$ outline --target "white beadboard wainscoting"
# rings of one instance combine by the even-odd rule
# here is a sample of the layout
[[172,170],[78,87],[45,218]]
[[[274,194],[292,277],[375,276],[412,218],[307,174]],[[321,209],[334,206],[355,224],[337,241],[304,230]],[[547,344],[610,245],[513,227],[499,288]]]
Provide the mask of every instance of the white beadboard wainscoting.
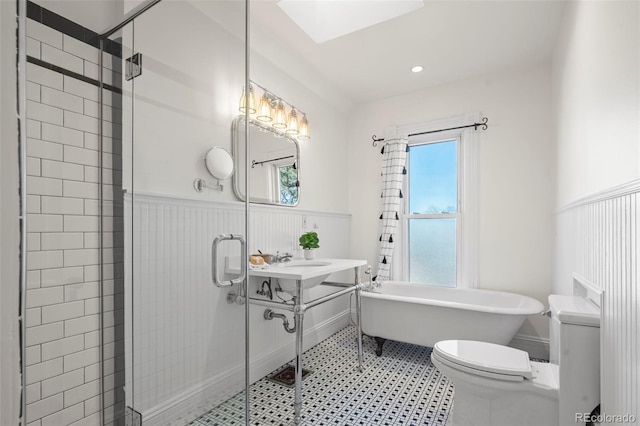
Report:
[[638,260],[640,235],[638,227],[638,213],[640,209],[640,179],[610,189],[578,201],[560,210],[556,215],[556,235],[554,283],[553,293],[572,294],[574,277],[590,283],[603,292],[601,311],[601,411],[608,415],[632,415],[640,419],[640,366],[638,360],[640,352],[640,292],[638,286],[639,264]]
[[[134,237],[126,242],[126,255],[128,275],[133,277],[133,284],[127,280],[127,293],[132,295],[134,307],[132,311],[133,355],[127,346],[128,386],[133,386],[133,408],[142,413],[144,425],[167,424],[181,421],[205,408],[211,408],[241,390],[244,385],[244,306],[226,302],[228,289],[215,287],[211,279],[211,244],[217,234],[245,233],[244,204],[199,201],[147,194],[126,195],[125,201],[126,231]],[[251,205],[250,213],[249,251],[293,251],[297,246],[297,239],[304,229],[317,229],[320,237],[319,257],[344,257],[348,256],[349,215],[311,212],[281,207]],[[285,332],[280,320],[265,321],[263,315],[264,307],[250,306],[250,340],[251,382],[257,380],[294,357],[294,335]],[[305,349],[322,340],[348,324],[348,298],[342,297],[309,310],[305,316]],[[239,243],[228,241],[220,245],[219,264],[223,268],[225,256],[239,256]],[[321,287],[309,291],[310,297],[316,297],[330,291]],[[252,278],[248,289],[255,298],[258,281]],[[294,319],[287,313],[292,324]]]

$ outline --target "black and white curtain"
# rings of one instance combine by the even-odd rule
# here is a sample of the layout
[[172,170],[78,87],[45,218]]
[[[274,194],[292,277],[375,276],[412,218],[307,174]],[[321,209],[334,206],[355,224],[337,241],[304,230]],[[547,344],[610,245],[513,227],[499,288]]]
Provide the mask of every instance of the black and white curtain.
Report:
[[394,245],[400,217],[400,211],[403,195],[402,190],[404,178],[406,174],[406,160],[409,142],[405,139],[396,139],[388,140],[382,148],[381,152],[383,156],[381,176],[382,182],[380,224],[379,251],[377,271],[374,281],[385,281],[390,280],[390,269]]

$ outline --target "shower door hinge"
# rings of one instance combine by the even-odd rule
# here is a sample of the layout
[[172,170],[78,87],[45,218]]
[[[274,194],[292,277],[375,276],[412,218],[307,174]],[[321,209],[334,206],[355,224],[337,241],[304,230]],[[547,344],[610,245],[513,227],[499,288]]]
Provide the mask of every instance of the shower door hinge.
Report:
[[125,78],[128,81],[142,74],[142,57],[141,53],[137,53],[126,59]]
[[142,417],[141,413],[128,406],[126,407],[125,418],[125,426],[142,426]]

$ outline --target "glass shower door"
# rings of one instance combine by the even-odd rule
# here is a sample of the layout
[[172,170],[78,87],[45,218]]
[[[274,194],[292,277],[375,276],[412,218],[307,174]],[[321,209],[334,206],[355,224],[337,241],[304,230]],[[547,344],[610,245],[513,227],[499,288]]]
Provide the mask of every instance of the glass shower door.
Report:
[[[105,244],[111,238],[114,258],[104,260],[107,281],[112,281],[113,290],[107,290],[103,303],[112,309],[103,324],[105,378],[104,393],[105,421],[117,423],[129,415],[135,424],[153,425],[184,424],[203,415],[212,418],[217,415],[212,409],[227,402],[227,424],[246,424],[247,304],[237,303],[244,290],[242,259],[246,259],[247,204],[236,201],[230,182],[218,181],[206,170],[204,157],[211,148],[220,147],[231,153],[230,125],[238,112],[238,99],[245,81],[245,3],[241,1],[183,2],[160,2],[144,12],[111,37],[111,44],[120,44],[121,58],[118,64],[103,63],[106,84],[122,81],[120,93],[105,96],[103,124],[104,199],[111,215],[103,232]],[[206,184],[196,185],[198,178]]]

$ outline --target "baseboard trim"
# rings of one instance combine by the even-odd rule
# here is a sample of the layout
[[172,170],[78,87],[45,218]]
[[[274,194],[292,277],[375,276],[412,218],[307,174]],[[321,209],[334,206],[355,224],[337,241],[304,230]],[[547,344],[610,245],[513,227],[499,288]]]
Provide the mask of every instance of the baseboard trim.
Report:
[[223,373],[210,378],[196,385],[152,408],[142,412],[143,426],[155,426],[179,424],[185,424],[205,411],[207,407],[212,407],[226,400],[241,391],[244,384],[244,366],[237,366]]
[[[244,384],[244,364],[207,380],[186,390],[182,393],[159,405],[142,412],[143,426],[156,426],[174,424],[186,424],[201,414],[208,408],[212,408],[241,391]],[[255,382],[290,360],[295,356],[295,347],[293,343],[288,343],[250,361],[250,379],[251,383]],[[349,324],[349,311],[344,311],[324,321],[305,331],[303,339],[303,350],[306,350],[335,333]]]
[[510,346],[525,351],[529,354],[530,357],[548,360],[549,358],[549,339],[536,336],[517,334],[508,345]]

